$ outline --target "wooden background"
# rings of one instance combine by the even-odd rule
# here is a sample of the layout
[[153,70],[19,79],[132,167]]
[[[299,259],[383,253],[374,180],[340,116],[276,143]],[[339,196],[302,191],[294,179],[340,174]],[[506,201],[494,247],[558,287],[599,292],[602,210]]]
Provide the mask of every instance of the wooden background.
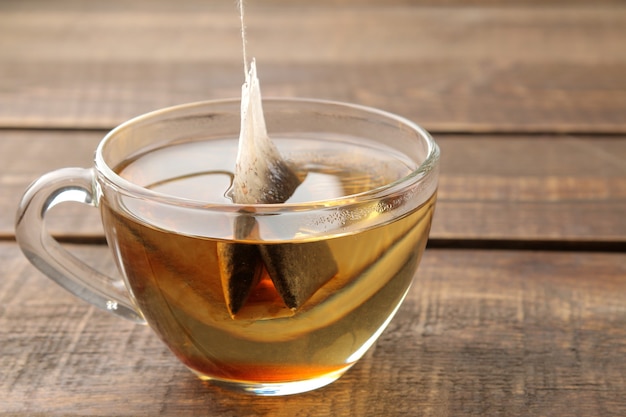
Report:
[[[378,107],[408,117],[432,131],[442,150],[440,193],[431,239],[415,284],[401,310],[370,354],[335,384],[315,392],[284,398],[255,398],[227,392],[198,381],[171,356],[149,329],[116,319],[71,297],[33,268],[21,254],[15,242],[13,226],[18,199],[29,183],[45,172],[65,166],[90,166],[95,145],[114,125],[143,112],[186,102],[238,96],[243,79],[238,17],[234,1],[150,1],[8,0],[0,2],[0,416],[166,415],[275,416],[533,415],[626,416],[626,4],[621,1],[391,0],[247,1],[248,53],[257,58],[264,96],[301,96],[348,101]],[[95,210],[67,204],[50,213],[50,228],[71,250],[103,270],[113,272]]]

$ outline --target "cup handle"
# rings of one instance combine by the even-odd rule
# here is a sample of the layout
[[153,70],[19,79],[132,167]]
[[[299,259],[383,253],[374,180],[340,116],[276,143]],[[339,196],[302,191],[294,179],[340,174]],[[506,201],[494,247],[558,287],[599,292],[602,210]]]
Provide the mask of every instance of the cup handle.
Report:
[[21,249],[30,262],[42,272],[74,295],[104,310],[135,322],[146,324],[142,315],[130,300],[124,281],[104,275],[74,256],[60,245],[50,234],[45,226],[45,217],[49,209],[62,202],[77,202],[97,207],[98,203],[94,170],[81,168],[64,168],[46,174],[33,183],[26,191],[19,205],[16,220],[16,239]]

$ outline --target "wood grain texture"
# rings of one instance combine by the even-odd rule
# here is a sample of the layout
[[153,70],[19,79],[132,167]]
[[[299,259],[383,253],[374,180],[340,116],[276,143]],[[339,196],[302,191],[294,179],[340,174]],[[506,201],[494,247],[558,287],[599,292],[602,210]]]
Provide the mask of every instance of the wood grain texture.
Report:
[[[259,72],[265,96],[305,96],[349,101],[378,107],[413,118],[433,131],[462,132],[573,132],[626,133],[623,111],[626,106],[626,48],[626,8],[619,4],[601,7],[562,6],[450,7],[357,7],[348,2],[341,7],[330,5],[277,7],[270,5],[252,7],[247,17],[249,54],[259,58]],[[179,9],[171,2],[152,7],[150,2],[133,2],[129,9],[118,2],[96,7],[79,2],[60,1],[57,8],[38,7],[38,3],[7,7],[0,20],[0,56],[11,64],[0,67],[0,127],[64,127],[109,128],[135,115],[172,104],[238,95],[243,80],[237,15],[232,4],[193,1]]]
[[[126,322],[96,310],[73,298],[33,269],[11,243],[0,243],[0,353],[0,415],[76,415],[157,416],[202,415],[315,416],[418,415],[429,416],[452,415],[521,415],[614,416],[626,414],[626,280],[626,258],[620,254],[548,253],[543,252],[430,250],[425,254],[417,279],[403,306],[371,353],[332,386],[311,393],[285,398],[256,398],[235,394],[201,382],[180,365],[148,328]],[[113,269],[102,246],[73,246],[69,249],[106,272]]]
[[[13,222],[18,200],[27,185],[46,171],[68,166],[90,166],[97,143],[110,128],[138,114],[179,103],[238,96],[243,78],[240,53],[239,22],[234,1],[127,0],[99,2],[75,0],[0,1],[0,416],[337,416],[626,416],[626,187],[626,5],[620,0],[455,0],[270,0],[248,3],[249,54],[257,57],[264,96],[305,96],[361,103],[401,114],[432,130],[442,150],[439,198],[431,236],[434,247],[426,251],[417,279],[400,311],[369,354],[337,382],[319,391],[283,398],[256,398],[232,393],[199,381],[171,355],[150,329],[115,318],[70,296],[28,263],[14,240]],[[97,210],[72,203],[55,208],[48,216],[49,228],[59,237],[91,243],[65,246],[82,259],[108,274],[117,273],[105,245]]]
[[[499,239],[529,241],[548,240],[626,242],[626,137],[620,136],[605,138],[578,136],[561,136],[441,135],[436,137],[442,151],[440,186],[436,214],[430,238],[452,240]],[[69,166],[90,167],[94,151],[105,132],[4,130],[0,132],[0,222],[0,236],[10,239],[13,235],[14,218],[19,200],[29,183],[48,171]],[[54,233],[61,237],[76,239],[97,239],[103,236],[97,210],[73,203],[53,209],[50,215],[49,224]]]
[[[263,7],[267,6],[285,8],[295,7],[299,8],[322,7],[372,7],[385,8],[391,6],[472,6],[481,7],[504,6],[568,6],[577,5],[581,6],[590,5],[586,0],[319,0],[313,3],[307,0],[265,0],[262,2],[247,4],[247,8]],[[105,12],[119,9],[120,5],[115,1],[104,2],[92,5],[87,5],[81,0],[58,0],[53,3],[47,0],[22,0],[18,2],[5,2],[1,4],[0,10],[6,11],[43,10],[62,10],[66,9],[79,10],[86,9],[99,12]],[[235,4],[226,1],[204,2],[198,0],[182,2],[178,2],[170,0],[150,0],[150,10],[163,12],[186,11],[204,11],[210,8],[225,9],[232,10]],[[127,11],[146,11],[146,0],[124,0],[123,8]],[[599,0],[593,5],[623,5],[623,0]]]

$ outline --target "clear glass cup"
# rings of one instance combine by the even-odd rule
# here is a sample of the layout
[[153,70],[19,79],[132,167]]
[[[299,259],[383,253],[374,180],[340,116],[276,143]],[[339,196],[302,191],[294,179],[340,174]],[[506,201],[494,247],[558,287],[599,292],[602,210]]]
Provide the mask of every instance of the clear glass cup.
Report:
[[[318,182],[298,200],[279,204],[238,205],[228,201],[226,194],[240,126],[240,101],[228,100],[193,103],[160,110],[133,119],[112,130],[97,147],[93,168],[63,168],[42,176],[26,190],[17,213],[16,238],[25,255],[37,268],[78,297],[106,311],[149,326],[187,367],[201,378],[227,387],[260,395],[286,395],[315,389],[336,380],[371,347],[397,311],[415,276],[429,233],[437,191],[439,149],[429,134],[413,122],[383,111],[351,104],[305,99],[268,99],[263,102],[269,135],[294,166],[306,166],[306,177]],[[108,243],[122,277],[105,276],[71,255],[52,238],[45,228],[45,215],[51,207],[67,201],[80,202],[99,208]],[[203,198],[204,187],[211,197]]]

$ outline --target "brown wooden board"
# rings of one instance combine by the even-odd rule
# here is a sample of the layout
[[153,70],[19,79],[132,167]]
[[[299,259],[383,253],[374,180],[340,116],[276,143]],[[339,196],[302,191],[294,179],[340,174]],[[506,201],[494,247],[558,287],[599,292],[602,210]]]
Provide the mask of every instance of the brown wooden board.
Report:
[[[621,4],[599,7],[577,6],[563,7],[555,4],[543,7],[409,7],[356,7],[352,4],[301,7],[253,6],[247,16],[249,56],[257,56],[264,95],[303,96],[349,101],[379,107],[415,119],[431,130],[449,132],[573,132],[626,133],[626,77],[626,47],[626,8]],[[0,16],[0,103],[0,127],[59,127],[110,128],[129,117],[165,106],[191,101],[238,96],[243,79],[238,20],[235,5],[195,1],[179,9],[172,3],[134,2],[130,8],[123,2],[94,6],[90,3],[61,1],[50,7],[37,7],[38,3],[8,2]]]
[[[82,167],[87,168],[93,166],[93,155],[98,144],[106,132],[56,131],[18,131],[0,130],[0,238],[13,239],[16,214],[21,197],[31,183],[43,175],[54,170],[69,167]],[[72,236],[84,238],[97,238],[102,240],[104,235],[99,216],[99,211],[89,206],[77,203],[67,203],[52,209],[47,217],[47,225],[53,233],[62,236]]]
[[[208,415],[319,416],[414,415],[434,416],[449,415],[483,416],[488,415],[624,415],[626,411],[626,361],[626,258],[621,254],[513,251],[427,250],[417,278],[402,307],[371,353],[332,386],[307,394],[281,398],[255,398],[222,390],[199,381],[168,352],[148,328],[126,322],[93,308],[67,294],[29,265],[10,241],[0,244],[0,415],[23,416],[99,415],[150,416]],[[70,246],[71,250],[106,272],[113,269],[103,246]]]
[[605,138],[578,136],[479,136],[453,136],[442,135],[437,138],[442,151],[442,158],[439,199],[432,235],[436,239],[501,239],[559,241],[599,241],[612,242],[623,241],[622,234],[626,227],[626,142],[620,137]]
[[[579,136],[477,135],[435,135],[442,151],[440,184],[436,213],[431,235],[432,239],[458,240],[495,239],[533,241],[540,240],[626,242],[626,137],[620,136],[607,138]],[[20,197],[30,183],[46,172],[68,166],[88,167],[92,164],[94,149],[106,132],[2,130],[0,137],[0,237],[12,239],[15,214]],[[60,237],[78,239],[101,239],[103,235],[97,210],[73,203],[53,209],[50,215],[50,228]]]
[[[307,0],[265,0],[261,2],[251,2],[245,6],[250,9],[268,7],[292,8],[331,7],[335,8],[348,7],[378,7],[383,8],[391,6],[485,6],[489,7],[498,6],[560,6],[565,7],[577,5],[589,5],[588,1],[582,0],[319,0],[313,3]],[[152,11],[167,12],[183,11],[194,12],[217,8],[232,10],[236,3],[220,0],[209,2],[198,0],[188,0],[184,2],[178,2],[174,0],[125,0],[123,6],[126,11],[143,11],[147,9]],[[87,4],[81,0],[56,0],[53,4],[48,0],[22,0],[18,2],[3,2],[0,6],[0,10],[4,11],[43,10],[85,9],[106,12],[121,8],[116,2],[101,2],[97,4]],[[597,0],[593,5],[623,5],[622,0]]]

